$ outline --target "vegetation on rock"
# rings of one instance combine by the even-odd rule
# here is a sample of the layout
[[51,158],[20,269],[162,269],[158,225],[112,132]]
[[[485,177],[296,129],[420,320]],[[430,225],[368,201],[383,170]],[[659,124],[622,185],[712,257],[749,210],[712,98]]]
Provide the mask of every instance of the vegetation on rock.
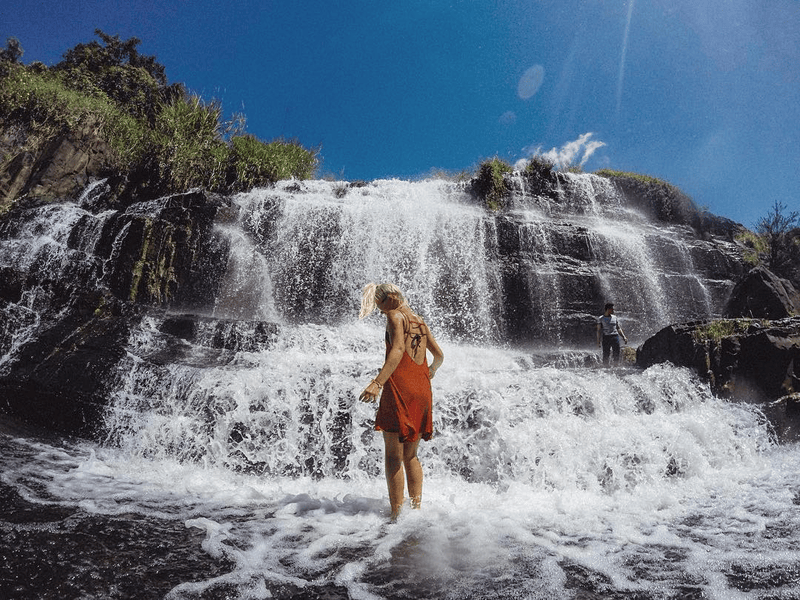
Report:
[[49,68],[38,62],[25,66],[19,60],[23,53],[19,42],[12,38],[0,53],[0,172],[21,155],[38,153],[46,143],[72,132],[92,130],[111,148],[105,167],[109,173],[133,173],[157,194],[179,193],[198,186],[217,192],[238,191],[288,178],[307,179],[313,177],[318,165],[318,149],[305,149],[297,142],[280,139],[266,143],[244,132],[244,117],[238,114],[225,121],[220,103],[214,100],[207,102],[189,92],[180,84],[168,84],[164,68],[154,57],[140,54],[137,49],[140,40],[133,38],[124,41],[96,30],[100,40],[78,45],[65,53],[61,62]]
[[745,259],[752,267],[763,266],[776,275],[790,281],[796,288],[800,289],[800,214],[795,211],[786,214],[787,207],[782,203],[776,201],[766,216],[760,219],[756,225],[755,231],[746,230],[737,235],[736,239],[745,249]]
[[505,174],[513,171],[511,166],[497,157],[484,161],[479,165],[475,179],[471,183],[473,192],[479,197],[483,199],[487,207],[493,210],[498,210],[505,205],[505,201],[510,192],[506,184]]
[[796,286],[800,287],[800,215],[796,210],[785,215],[786,205],[776,201],[770,211],[756,224],[756,231],[761,239],[762,256],[765,265],[772,272],[793,282]]
[[769,326],[769,321],[759,319],[739,318],[737,319],[723,319],[715,320],[699,326],[692,331],[692,335],[696,341],[710,340],[718,343],[723,338],[735,335],[746,333],[754,323],[759,326]]
[[628,197],[636,200],[642,207],[650,212],[661,221],[669,223],[688,223],[701,230],[703,217],[706,211],[699,208],[693,200],[676,187],[669,183],[660,179],[640,174],[605,169],[595,172],[596,175],[610,179],[615,182]]

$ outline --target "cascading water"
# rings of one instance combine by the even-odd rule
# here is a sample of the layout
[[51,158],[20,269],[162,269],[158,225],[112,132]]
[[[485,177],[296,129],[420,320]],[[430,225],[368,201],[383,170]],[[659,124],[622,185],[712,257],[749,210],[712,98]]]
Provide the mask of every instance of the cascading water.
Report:
[[[174,581],[166,598],[697,598],[794,597],[800,585],[797,449],[775,445],[764,416],[752,406],[723,403],[689,371],[662,364],[643,371],[586,367],[595,330],[576,286],[612,293],[640,335],[683,315],[714,315],[725,284],[694,268],[694,243],[613,203],[613,190],[598,191],[596,177],[574,177],[585,191],[570,197],[571,210],[519,196],[510,210],[519,225],[515,243],[508,245],[508,224],[470,203],[457,185],[439,181],[415,183],[388,181],[350,188],[335,182],[288,183],[233,198],[239,222],[217,226],[231,247],[225,285],[209,315],[194,317],[191,335],[181,333],[183,315],[151,313],[133,330],[112,382],[112,398],[105,417],[106,442],[53,449],[27,441],[27,462],[9,462],[2,479],[32,503],[78,504],[88,513],[172,520],[203,533],[202,551],[228,565],[223,573]],[[381,436],[372,429],[375,407],[356,398],[383,361],[383,322],[377,313],[360,323],[355,317],[363,283],[388,280],[399,284],[436,333],[447,357],[433,382],[435,437],[419,449],[425,475],[423,509],[404,512],[396,524],[388,524]],[[508,305],[509,261],[526,282],[517,298],[537,320],[529,331],[542,337],[508,345],[517,317]],[[570,318],[589,328],[583,348],[567,331]],[[578,239],[570,255],[566,238]]]

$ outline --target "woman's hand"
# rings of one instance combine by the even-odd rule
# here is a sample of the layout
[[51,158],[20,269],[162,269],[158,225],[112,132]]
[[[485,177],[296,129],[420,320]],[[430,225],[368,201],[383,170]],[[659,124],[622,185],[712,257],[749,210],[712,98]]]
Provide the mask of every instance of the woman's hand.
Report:
[[364,390],[359,397],[359,400],[366,402],[374,402],[378,399],[380,395],[382,390],[382,386],[373,380]]

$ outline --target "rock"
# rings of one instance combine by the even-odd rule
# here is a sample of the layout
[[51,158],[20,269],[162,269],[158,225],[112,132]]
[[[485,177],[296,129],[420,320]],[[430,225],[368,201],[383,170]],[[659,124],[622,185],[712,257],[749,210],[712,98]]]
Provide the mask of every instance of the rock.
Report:
[[723,315],[732,318],[743,317],[773,319],[780,319],[800,314],[800,295],[790,281],[778,277],[763,267],[759,266],[749,271],[745,277],[735,286],[728,301]]
[[[213,306],[228,260],[226,241],[214,230],[214,218],[220,199],[198,191],[131,205],[126,209],[95,215],[70,203],[47,203],[29,198],[17,204],[0,219],[0,241],[12,260],[0,269],[0,410],[55,431],[95,438],[120,359],[126,355],[130,329],[147,313],[164,309],[204,311]],[[218,345],[224,349],[268,342],[274,332],[265,325],[254,324],[252,334],[238,335],[220,326]],[[38,244],[42,231],[48,231],[50,243]],[[61,222],[70,224],[59,230]]]
[[97,437],[100,418],[107,402],[109,375],[124,354],[130,327],[140,319],[136,312],[126,315],[115,315],[110,305],[114,302],[90,293],[73,299],[70,307],[62,312],[49,324],[40,326],[36,335],[18,344],[4,365],[0,377],[0,396],[2,409],[29,423],[54,431],[86,437]]
[[201,308],[212,304],[219,288],[220,278],[226,269],[228,247],[224,239],[214,235],[213,222],[219,203],[217,198],[200,191],[193,191],[146,203],[135,204],[119,214],[108,227],[98,247],[102,256],[107,259],[108,269],[106,276],[109,287],[117,296],[138,303],[164,307]]
[[637,349],[637,366],[645,368],[657,363],[668,361],[676,365],[692,368],[709,381],[714,392],[722,396],[744,401],[764,403],[774,401],[784,396],[800,392],[800,316],[771,322],[753,319],[725,319],[672,325],[661,330]]
[[105,176],[108,168],[111,149],[98,133],[96,124],[89,122],[79,128],[47,140],[25,139],[26,143],[21,143],[26,134],[20,127],[5,131],[0,139],[0,146],[15,153],[3,163],[0,172],[0,210],[22,196],[47,200],[75,198],[93,178]]
[[794,393],[781,398],[771,404],[770,409],[777,417],[772,420],[780,422],[780,427],[776,432],[781,440],[787,442],[795,442],[800,441],[800,393]]

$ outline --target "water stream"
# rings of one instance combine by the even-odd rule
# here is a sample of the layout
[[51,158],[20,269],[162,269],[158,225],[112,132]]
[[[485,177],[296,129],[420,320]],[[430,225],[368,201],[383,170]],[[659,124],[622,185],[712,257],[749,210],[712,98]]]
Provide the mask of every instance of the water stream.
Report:
[[[10,597],[79,598],[443,598],[800,598],[800,453],[795,445],[778,445],[763,414],[754,406],[723,402],[689,371],[664,364],[645,370],[598,367],[590,321],[586,345],[559,336],[560,323],[580,312],[563,279],[579,273],[624,298],[628,329],[640,337],[677,317],[715,314],[723,284],[696,269],[688,242],[632,213],[617,220],[618,210],[592,196],[568,216],[525,197],[513,208],[521,223],[520,251],[541,337],[538,343],[509,343],[498,221],[467,201],[456,185],[439,181],[414,183],[390,181],[347,190],[331,182],[291,183],[234,197],[238,220],[217,227],[232,245],[224,290],[190,337],[176,337],[169,323],[181,315],[152,313],[131,332],[124,357],[108,383],[112,391],[101,443],[44,438],[6,423],[1,428],[0,496],[17,507],[0,520],[0,530],[18,548],[0,563],[19,570],[51,546],[71,561],[66,584],[55,574],[43,584],[47,568],[1,584]],[[388,521],[381,438],[371,427],[376,406],[355,399],[383,362],[383,323],[377,313],[360,323],[356,318],[359,288],[369,280],[397,282],[434,329],[447,357],[433,382],[435,437],[419,449],[425,476],[422,510],[404,510],[396,524]],[[567,229],[578,232],[599,259],[582,265],[560,253],[557,239]],[[126,559],[105,563],[97,539]],[[622,282],[640,291],[619,292]]]

